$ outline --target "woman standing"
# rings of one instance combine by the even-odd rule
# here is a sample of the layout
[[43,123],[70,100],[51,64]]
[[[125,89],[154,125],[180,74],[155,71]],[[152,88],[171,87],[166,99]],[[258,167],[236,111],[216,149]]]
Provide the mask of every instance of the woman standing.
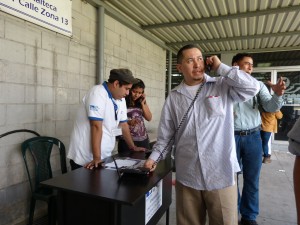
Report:
[[[149,143],[149,139],[147,131],[145,126],[144,119],[148,121],[152,120],[152,114],[146,101],[146,97],[144,93],[145,85],[143,81],[139,79],[139,83],[133,84],[129,94],[126,98],[127,111],[128,123],[131,135],[136,146],[141,147],[148,149],[150,148]],[[121,136],[118,143],[118,152],[121,154],[129,154],[131,150],[130,150],[122,136]]]
[[262,126],[261,135],[263,151],[263,163],[270,163],[271,161],[271,154],[269,154],[269,145],[268,145],[270,137],[272,133],[277,133],[277,120],[282,118],[284,116],[283,115],[281,111],[273,112],[275,113],[267,112],[263,111],[261,114]]

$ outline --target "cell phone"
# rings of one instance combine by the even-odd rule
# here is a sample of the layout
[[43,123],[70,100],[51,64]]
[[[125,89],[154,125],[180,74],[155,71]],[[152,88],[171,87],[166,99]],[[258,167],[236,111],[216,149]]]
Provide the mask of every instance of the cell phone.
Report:
[[209,58],[207,57],[209,56],[205,57],[205,61],[204,62],[205,66],[205,70],[209,72],[211,71],[211,65],[207,64],[206,60],[207,61],[206,59]]
[[142,102],[144,100],[144,96],[142,96],[137,100],[140,102]]

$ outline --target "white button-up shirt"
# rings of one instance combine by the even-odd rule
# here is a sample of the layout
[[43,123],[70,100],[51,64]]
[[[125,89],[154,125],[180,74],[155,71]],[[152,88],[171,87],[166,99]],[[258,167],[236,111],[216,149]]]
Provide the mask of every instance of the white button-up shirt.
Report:
[[[205,74],[205,83],[188,115],[186,120],[176,134],[174,143],[176,147],[175,161],[176,163],[176,179],[184,185],[197,190],[209,190],[220,189],[234,185],[235,179],[235,173],[240,170],[236,155],[234,135],[233,103],[238,102],[245,101],[255,95],[259,89],[259,84],[257,80],[250,75],[240,70],[236,67],[231,67],[221,64],[217,72],[221,77],[211,77]],[[162,152],[171,138],[194,97],[186,89],[184,84],[180,84],[179,86],[172,90],[165,102],[162,112],[158,132],[157,141],[153,148],[153,152],[149,158],[156,160],[162,155],[165,156],[168,151]],[[171,146],[167,149],[170,150]]]

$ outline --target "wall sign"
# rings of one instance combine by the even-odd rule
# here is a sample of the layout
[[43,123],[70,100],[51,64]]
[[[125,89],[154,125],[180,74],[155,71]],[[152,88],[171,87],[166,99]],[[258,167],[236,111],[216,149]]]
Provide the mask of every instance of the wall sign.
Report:
[[67,36],[72,36],[72,0],[0,0],[0,10],[8,13],[23,19],[44,27]]
[[146,225],[153,216],[159,209],[162,205],[162,179],[161,181],[149,191],[145,194],[145,223]]

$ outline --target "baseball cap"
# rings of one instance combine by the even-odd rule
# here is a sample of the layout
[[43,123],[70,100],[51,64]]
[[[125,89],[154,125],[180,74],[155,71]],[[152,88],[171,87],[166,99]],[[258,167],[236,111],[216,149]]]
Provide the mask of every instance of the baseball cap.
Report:
[[123,81],[129,84],[134,84],[138,82],[139,82],[139,80],[133,77],[132,72],[128,69],[123,68],[119,69],[112,69],[110,72],[109,80],[110,79]]

